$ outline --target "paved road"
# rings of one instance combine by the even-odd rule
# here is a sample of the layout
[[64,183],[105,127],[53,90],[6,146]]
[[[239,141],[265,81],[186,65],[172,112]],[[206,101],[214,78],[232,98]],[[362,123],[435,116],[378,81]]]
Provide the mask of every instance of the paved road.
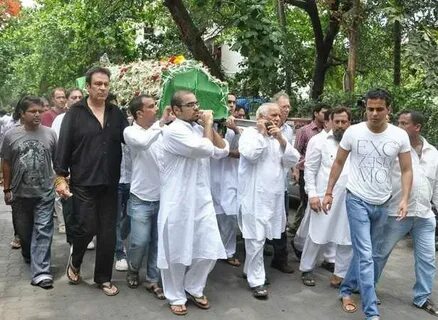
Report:
[[[12,233],[10,209],[0,202],[0,287],[0,320],[14,320],[89,319],[93,320],[110,319],[175,319],[165,302],[157,300],[142,287],[135,289],[129,289],[124,282],[125,273],[114,271],[114,279],[121,291],[116,297],[107,297],[92,283],[92,268],[95,252],[89,251],[86,255],[82,271],[85,282],[77,286],[69,285],[64,273],[69,248],[64,239],[64,235],[55,234],[52,249],[52,262],[55,279],[55,288],[47,291],[30,285],[29,267],[23,263],[19,250],[11,250],[9,246]],[[203,311],[189,304],[189,313],[187,319],[234,319],[238,320],[267,319],[286,320],[319,319],[347,319],[356,320],[364,318],[361,312],[350,314],[342,313],[336,291],[328,286],[329,273],[321,268],[316,271],[317,286],[310,288],[302,285],[298,271],[289,276],[267,267],[271,283],[271,294],[268,301],[259,301],[251,297],[245,281],[241,278],[242,268],[234,268],[223,263],[218,262],[210,277],[205,293],[209,297],[212,307],[209,311]],[[378,293],[383,303],[381,307],[382,319],[426,320],[435,318],[411,306],[411,289],[414,277],[413,270],[412,248],[408,240],[396,248],[385,271],[384,278],[378,289]],[[298,263],[292,255],[289,260],[298,270]],[[239,252],[243,244],[239,241]],[[269,258],[265,258],[268,267]]]

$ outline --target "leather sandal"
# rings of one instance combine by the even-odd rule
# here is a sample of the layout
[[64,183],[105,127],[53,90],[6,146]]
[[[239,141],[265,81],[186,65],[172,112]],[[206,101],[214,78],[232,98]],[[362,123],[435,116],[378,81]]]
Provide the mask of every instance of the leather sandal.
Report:
[[149,292],[153,293],[156,298],[160,300],[165,300],[166,298],[164,294],[163,290],[157,283],[153,283],[149,282],[147,283],[146,284],[146,288]]
[[340,298],[343,311],[347,313],[353,313],[357,311],[357,305],[350,296],[346,296]]
[[186,315],[188,313],[187,309],[185,305],[169,305],[169,307],[172,313],[176,315],[181,316]]
[[200,297],[196,297],[187,292],[186,292],[188,299],[195,304],[198,308],[203,309],[205,310],[210,308],[209,302],[206,296],[204,295]]

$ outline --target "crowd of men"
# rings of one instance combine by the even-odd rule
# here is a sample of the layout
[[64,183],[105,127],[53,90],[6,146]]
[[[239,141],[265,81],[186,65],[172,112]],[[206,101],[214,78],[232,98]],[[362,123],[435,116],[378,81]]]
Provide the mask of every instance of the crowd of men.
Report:
[[50,109],[45,111],[44,100],[27,95],[18,102],[12,119],[2,122],[2,140],[1,152],[5,203],[11,205],[15,236],[11,246],[22,250],[23,260],[31,266],[31,284],[46,289],[53,288],[53,278],[49,268],[55,213],[59,220],[58,232],[64,233],[71,246],[65,274],[71,284],[81,284],[81,267],[86,250],[96,241],[94,280],[106,295],[114,297],[120,290],[112,281],[113,263],[117,271],[126,271],[127,287],[138,288],[143,258],[147,260],[145,280],[147,289],[159,299],[167,299],[172,314],[187,315],[187,299],[203,310],[211,307],[204,291],[208,277],[218,259],[238,268],[242,264],[236,255],[236,230],[240,229],[245,245],[243,273],[255,299],[267,299],[270,285],[265,273],[264,250],[266,239],[273,245],[275,252],[270,266],[287,274],[295,271],[288,263],[287,223],[288,211],[288,180],[294,178],[300,186],[301,203],[292,228],[292,245],[300,261],[303,285],[315,286],[313,271],[319,264],[331,271],[330,285],[338,289],[342,308],[347,313],[358,311],[357,303],[351,295],[359,291],[365,319],[380,319],[376,287],[386,262],[396,243],[409,233],[413,237],[415,265],[414,305],[436,316],[438,312],[430,298],[435,274],[435,218],[430,204],[438,204],[438,152],[421,134],[425,117],[417,111],[403,111],[398,116],[398,127],[387,122],[391,104],[389,93],[382,89],[371,90],[365,95],[366,120],[352,126],[352,112],[346,107],[315,106],[311,123],[296,130],[286,122],[291,109],[289,97],[284,93],[276,94],[271,101],[258,107],[253,127],[239,128],[235,120],[245,116],[243,109],[236,109],[236,96],[228,95],[229,118],[225,122],[226,130],[219,130],[211,110],[200,110],[196,95],[189,91],[177,91],[159,119],[156,99],[140,94],[129,103],[128,116],[114,102],[114,97],[109,96],[110,72],[97,66],[86,73],[87,97],[78,89],[66,91],[62,88],[53,89]]

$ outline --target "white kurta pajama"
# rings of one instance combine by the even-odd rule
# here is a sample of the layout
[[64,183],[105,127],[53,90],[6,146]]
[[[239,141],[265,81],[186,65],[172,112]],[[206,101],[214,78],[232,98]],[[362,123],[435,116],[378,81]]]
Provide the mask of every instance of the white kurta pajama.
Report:
[[[347,157],[347,161],[335,187],[333,191],[333,203],[331,209],[327,215],[322,212],[318,213],[312,210],[309,205],[307,210],[308,228],[308,234],[305,242],[300,264],[300,271],[307,272],[313,270],[317,261],[321,247],[336,243],[335,274],[344,278],[352,255],[350,234],[345,204],[346,186],[349,168],[349,160]],[[306,192],[308,193],[309,199],[313,197],[319,197],[322,203],[328,182],[330,171],[338,150],[338,144],[335,140],[331,130],[327,135],[315,136],[314,141],[307,150],[306,154],[304,175]]]
[[263,285],[265,281],[265,273],[263,259],[263,246],[266,238],[271,239],[280,239],[286,225],[286,219],[284,203],[284,176],[285,170],[291,168],[298,160],[300,156],[297,150],[288,142],[284,151],[277,140],[272,137],[264,136],[254,128],[248,128],[243,131],[239,143],[240,158],[238,178],[238,198],[240,209],[238,217],[239,226],[245,240],[246,256],[244,268],[250,288]]
[[[236,251],[236,235],[238,206],[237,203],[237,189],[239,158],[225,157],[221,159],[211,159],[211,191],[218,224],[220,233],[226,252],[227,258],[233,257]],[[225,137],[230,146],[230,150],[238,149],[238,142],[241,134],[236,134],[232,129],[227,129]]]
[[162,149],[160,160],[160,178],[161,182],[160,209],[158,219],[158,267],[161,268],[164,293],[171,304],[184,304],[186,300],[185,290],[195,296],[202,296],[208,273],[212,270],[216,260],[226,258],[225,250],[220,237],[210,190],[210,157],[222,157],[228,154],[229,146],[226,141],[226,149],[216,148],[210,140],[203,137],[203,128],[197,124],[191,124],[177,119],[163,132]]

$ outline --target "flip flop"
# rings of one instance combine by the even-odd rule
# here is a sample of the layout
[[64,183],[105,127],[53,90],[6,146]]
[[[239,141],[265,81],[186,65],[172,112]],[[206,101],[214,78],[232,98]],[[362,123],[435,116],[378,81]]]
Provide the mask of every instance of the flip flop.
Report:
[[[181,316],[186,315],[188,312],[185,305],[169,305],[171,312],[176,315]],[[181,310],[176,310],[179,309]]]
[[146,288],[149,292],[153,293],[156,298],[160,300],[165,300],[166,298],[165,296],[162,288],[157,285],[159,284],[153,283],[148,283],[146,284]]
[[[110,296],[114,296],[118,294],[119,293],[119,289],[114,285],[110,282],[108,283],[103,283],[99,285],[99,288],[103,291],[105,295]],[[115,292],[114,290],[115,287]]]
[[241,263],[238,259],[234,257],[229,257],[231,258],[224,259],[223,261],[231,265],[231,266],[238,267],[242,264]]
[[191,301],[198,307],[205,310],[210,308],[210,306],[207,297],[204,295],[200,297],[196,297],[187,292],[186,293],[187,295],[189,300]]
[[70,254],[66,270],[66,275],[68,279],[70,284],[76,285],[80,283],[81,279],[80,274],[80,270],[76,268],[72,265],[71,256]]
[[[340,298],[343,311],[347,313],[353,313],[357,311],[357,305],[353,300],[351,297],[347,296],[346,297],[342,297]],[[353,307],[352,309],[348,309],[349,306]]]

